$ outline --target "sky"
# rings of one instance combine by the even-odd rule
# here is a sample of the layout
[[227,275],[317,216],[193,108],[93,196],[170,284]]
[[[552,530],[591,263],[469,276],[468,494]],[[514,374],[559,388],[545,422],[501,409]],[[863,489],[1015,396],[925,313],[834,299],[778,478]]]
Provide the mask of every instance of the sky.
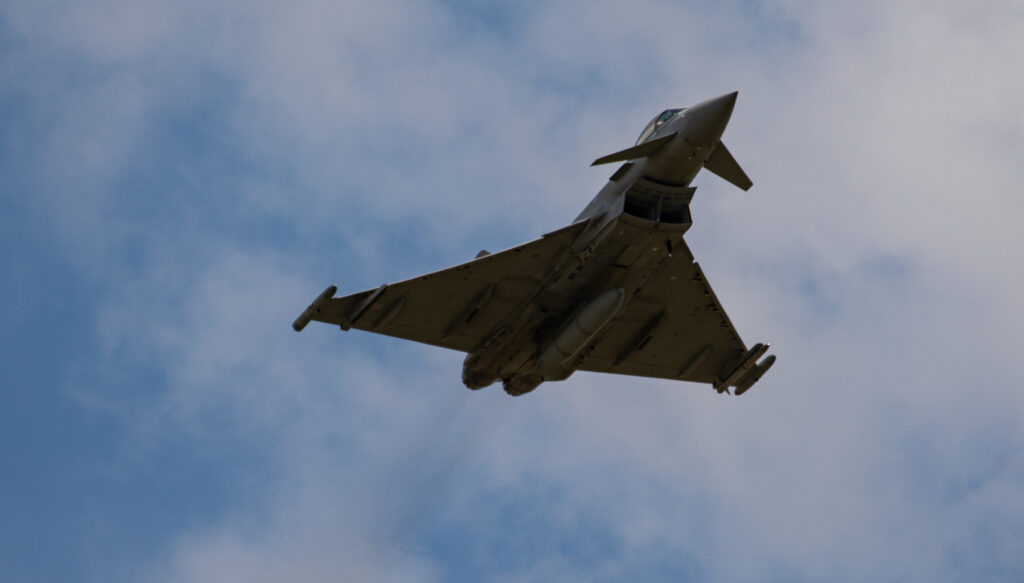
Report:
[[[8,581],[622,581],[1024,581],[1024,328],[1021,184],[1024,180],[1024,5],[1015,0],[860,3],[795,0],[520,2],[422,1],[177,2],[57,1],[0,3],[0,571]],[[315,324],[295,335],[289,323],[329,283],[348,294],[446,267],[535,238],[569,223],[609,177],[590,161],[630,145],[652,115],[735,90],[740,96],[723,140],[756,184],[746,194],[706,172],[699,176],[688,243],[745,342],[770,341],[780,361],[743,397],[720,395],[704,385],[584,373],[513,400],[496,387],[472,393],[461,386],[461,353]]]

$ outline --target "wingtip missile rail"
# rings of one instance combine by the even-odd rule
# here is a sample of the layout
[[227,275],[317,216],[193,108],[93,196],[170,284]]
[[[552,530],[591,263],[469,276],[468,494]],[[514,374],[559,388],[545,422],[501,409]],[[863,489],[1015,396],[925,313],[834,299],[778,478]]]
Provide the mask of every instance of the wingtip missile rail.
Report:
[[727,391],[729,387],[734,385],[752,369],[756,364],[758,359],[765,354],[769,347],[769,343],[758,343],[745,354],[737,365],[721,378],[719,382],[714,384],[712,387],[720,393]]
[[739,396],[743,394],[748,390],[772,367],[776,360],[776,355],[770,355],[760,363],[754,367],[736,382],[736,386],[735,395]]
[[301,332],[309,323],[312,319],[320,310],[324,303],[328,300],[334,297],[337,291],[337,285],[331,285],[322,292],[292,324],[292,328],[297,332]]

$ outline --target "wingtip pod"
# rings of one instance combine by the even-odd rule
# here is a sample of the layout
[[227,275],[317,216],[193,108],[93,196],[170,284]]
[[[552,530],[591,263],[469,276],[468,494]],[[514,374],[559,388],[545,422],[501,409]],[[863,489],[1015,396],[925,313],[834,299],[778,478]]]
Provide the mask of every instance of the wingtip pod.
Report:
[[719,381],[714,384],[712,387],[720,393],[727,391],[729,387],[735,385],[748,374],[749,371],[754,368],[757,360],[763,356],[770,346],[768,343],[757,343],[737,360],[731,361],[735,364],[728,368],[725,368]]
[[748,390],[772,367],[776,360],[776,355],[770,355],[760,363],[754,367],[736,383],[735,395],[739,396],[743,394]]
[[319,311],[323,304],[334,296],[337,291],[337,285],[331,285],[322,292],[292,324],[292,328],[297,332],[301,332],[309,323],[312,319]]

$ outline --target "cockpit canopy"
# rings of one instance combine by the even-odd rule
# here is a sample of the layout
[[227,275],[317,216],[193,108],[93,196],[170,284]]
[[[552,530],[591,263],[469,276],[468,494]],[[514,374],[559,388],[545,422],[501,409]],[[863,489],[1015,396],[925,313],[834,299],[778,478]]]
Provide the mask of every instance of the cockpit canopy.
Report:
[[638,145],[648,140],[654,133],[654,132],[666,122],[682,112],[686,108],[678,108],[676,109],[668,109],[664,111],[649,122],[637,140],[635,145]]

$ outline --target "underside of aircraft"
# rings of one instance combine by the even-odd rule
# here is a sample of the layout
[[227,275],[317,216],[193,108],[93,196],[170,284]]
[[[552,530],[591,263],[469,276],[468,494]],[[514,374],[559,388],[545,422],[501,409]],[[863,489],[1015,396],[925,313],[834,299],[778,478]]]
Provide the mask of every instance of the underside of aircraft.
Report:
[[689,185],[700,170],[705,168],[745,191],[753,185],[721,140],[738,95],[734,92],[687,108],[667,109],[649,122],[634,146],[595,160],[594,165],[623,161],[604,187],[570,225],[499,253],[480,252],[472,262],[335,299],[336,286],[329,286],[292,324],[299,332],[312,320],[382,334],[466,352],[462,378],[468,389],[480,389],[499,381],[511,396],[527,394],[543,382],[563,380],[579,370],[707,383],[720,393],[744,394],[775,363],[775,355],[762,359],[769,346],[762,342],[748,348],[738,335],[683,238],[692,223],[689,207],[696,189]]

